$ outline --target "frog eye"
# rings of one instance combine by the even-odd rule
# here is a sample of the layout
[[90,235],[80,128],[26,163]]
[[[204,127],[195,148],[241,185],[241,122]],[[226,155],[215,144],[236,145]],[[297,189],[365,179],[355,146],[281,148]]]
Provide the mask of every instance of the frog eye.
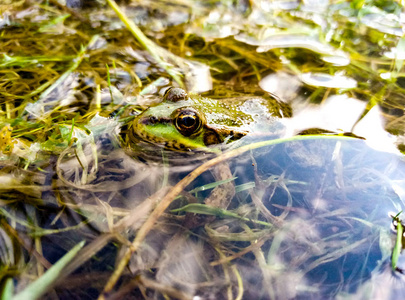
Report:
[[196,111],[189,109],[185,109],[180,111],[174,119],[174,122],[177,129],[181,134],[185,136],[189,136],[199,131],[202,127],[202,120]]
[[187,98],[187,94],[184,90],[180,88],[170,87],[165,92],[163,96],[164,100],[170,101],[172,102],[176,102],[181,100],[185,100]]

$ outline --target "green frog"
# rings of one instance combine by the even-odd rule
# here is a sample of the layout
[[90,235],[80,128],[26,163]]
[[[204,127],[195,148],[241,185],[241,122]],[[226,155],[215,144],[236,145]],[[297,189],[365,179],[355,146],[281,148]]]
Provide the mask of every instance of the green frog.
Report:
[[218,145],[228,143],[239,139],[247,135],[251,130],[253,124],[259,123],[265,119],[267,125],[284,115],[284,107],[281,102],[274,100],[270,101],[261,97],[239,97],[235,99],[224,99],[216,100],[196,95],[189,96],[182,88],[172,88],[166,90],[162,102],[149,108],[137,116],[129,127],[128,135],[130,143],[140,139],[171,150],[182,151],[200,150],[208,152],[216,151]]
[[[150,107],[137,116],[128,127],[127,135],[129,144],[138,143],[139,139],[145,142],[154,144],[171,150],[187,152],[194,151],[219,153],[222,145],[238,140],[250,133],[252,127],[263,120],[268,124],[275,121],[284,114],[282,103],[275,100],[269,100],[262,97],[239,97],[231,99],[224,99],[216,100],[196,95],[189,96],[183,89],[173,87],[166,90],[161,103]],[[227,182],[215,188],[205,200],[205,204],[219,208],[226,209],[235,193],[235,188],[233,182]],[[223,163],[216,166],[212,171],[215,179],[219,181],[232,178],[232,173],[227,163]]]

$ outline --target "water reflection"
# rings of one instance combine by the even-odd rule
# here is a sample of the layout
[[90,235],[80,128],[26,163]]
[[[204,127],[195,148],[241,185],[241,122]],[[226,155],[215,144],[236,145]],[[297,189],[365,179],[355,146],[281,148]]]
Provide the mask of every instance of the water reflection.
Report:
[[[262,297],[268,298],[270,289],[275,297],[291,294],[291,298],[302,296],[329,295],[339,292],[350,292],[355,290],[359,284],[367,280],[382,258],[379,243],[381,232],[388,234],[391,222],[388,212],[402,210],[402,202],[391,187],[391,181],[403,178],[403,164],[397,157],[383,154],[369,149],[362,141],[342,142],[305,141],[299,143],[300,148],[311,149],[314,158],[323,162],[304,163],[293,156],[294,148],[289,145],[278,146],[271,149],[262,149],[252,155],[256,161],[255,166],[250,165],[248,155],[239,158],[230,164],[237,164],[241,161],[246,160],[245,164],[236,168],[237,184],[253,181],[257,187],[247,191],[251,195],[238,204],[234,202],[231,208],[235,209],[241,204],[251,207],[245,213],[251,216],[259,214],[270,222],[277,217],[276,228],[269,230],[229,220],[219,220],[206,226],[215,230],[211,237],[224,246],[246,249],[247,243],[254,244],[254,239],[241,242],[239,238],[244,235],[254,237],[248,231],[258,231],[264,242],[262,247],[253,252],[254,256],[249,259],[250,254],[232,261],[237,267],[241,258],[245,271],[256,269],[261,270],[261,276],[255,279],[255,287],[261,286]],[[196,244],[205,249],[205,255],[200,261],[203,266],[215,256],[214,245],[210,238],[206,244],[198,238]],[[180,253],[169,248],[171,242],[164,252],[167,257],[173,251],[171,261]],[[187,260],[188,254],[183,253],[181,263],[190,268],[191,261]],[[195,279],[187,281],[182,273],[177,281],[193,283]],[[295,278],[294,284],[285,284],[285,278]],[[219,227],[226,231],[223,236],[217,233]],[[197,232],[203,238],[207,233],[201,230]],[[200,279],[200,283],[210,279],[205,277]],[[258,200],[264,207],[255,205]],[[264,255],[264,261],[260,260],[260,255]],[[218,274],[220,279],[225,274]],[[160,258],[158,265],[163,264]]]
[[[405,166],[399,157],[373,150],[363,141],[314,141],[297,142],[295,148],[288,144],[256,150],[230,161],[236,179],[235,183],[237,187],[253,181],[255,187],[240,190],[229,209],[252,220],[259,219],[273,224],[271,228],[262,227],[256,223],[244,222],[230,218],[219,218],[201,228],[188,230],[179,226],[174,238],[160,239],[162,232],[155,231],[148,237],[140,255],[149,259],[148,268],[163,268],[165,272],[158,271],[156,281],[174,286],[187,294],[211,298],[217,298],[224,294],[229,283],[237,290],[239,276],[242,280],[244,297],[262,299],[327,298],[345,294],[354,295],[361,292],[362,286],[373,281],[377,290],[379,282],[374,282],[375,274],[385,274],[393,279],[401,275],[386,271],[395,235],[390,232],[391,219],[388,213],[403,210],[402,200],[393,189],[392,184],[402,180]],[[316,162],[301,161],[292,154],[299,148],[310,149]],[[132,268],[140,273],[139,266],[146,264],[136,256],[132,261]],[[206,183],[206,175],[196,185]],[[222,265],[224,261],[232,264],[229,268]],[[159,240],[167,246],[162,247],[156,240]],[[228,275],[222,268],[234,273]],[[212,269],[208,265],[220,267]]]
[[[378,273],[381,261],[387,261],[389,257],[383,257],[380,242],[381,238],[389,234],[390,219],[388,215],[389,211],[401,211],[403,206],[402,201],[392,188],[392,180],[400,180],[403,173],[403,162],[397,157],[370,150],[364,142],[354,141],[352,142],[328,142],[329,149],[325,148],[325,143],[321,142],[322,151],[317,153],[323,160],[323,164],[315,163],[311,166],[304,166],[284,156],[290,156],[286,147],[281,146],[271,150],[269,154],[278,163],[265,159],[257,160],[258,168],[262,169],[263,174],[283,176],[282,182],[286,181],[285,186],[277,182],[276,192],[269,193],[263,198],[263,202],[273,215],[283,215],[287,210],[288,214],[281,225],[276,231],[267,251],[262,249],[267,258],[268,268],[274,268],[272,262],[277,263],[280,275],[286,272],[300,274],[302,279],[297,283],[294,297],[319,298],[334,296],[338,293],[353,293],[361,283],[367,281],[373,272]],[[301,146],[307,149],[315,149],[319,141],[304,141]],[[287,193],[291,193],[292,201],[288,201]],[[271,185],[268,189],[274,189]]]

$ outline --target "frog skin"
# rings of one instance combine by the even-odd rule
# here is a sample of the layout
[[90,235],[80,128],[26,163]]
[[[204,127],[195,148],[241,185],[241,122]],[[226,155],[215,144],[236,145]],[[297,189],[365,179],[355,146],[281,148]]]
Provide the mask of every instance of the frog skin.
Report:
[[[240,139],[249,133],[248,124],[254,121],[254,117],[243,111],[243,104],[253,98],[246,98],[213,100],[196,95],[190,96],[181,88],[169,88],[164,94],[162,102],[147,109],[136,117],[129,126],[127,133],[129,141],[137,142],[139,139],[174,151],[191,151],[196,150],[210,152],[221,152],[215,145],[224,144]],[[214,207],[226,209],[235,193],[234,182],[229,182],[216,187],[205,200],[205,204]],[[214,178],[219,181],[232,178],[232,173],[227,163],[220,163],[212,171]],[[268,100],[259,98],[253,100],[264,102]],[[189,227],[196,227],[195,224]]]

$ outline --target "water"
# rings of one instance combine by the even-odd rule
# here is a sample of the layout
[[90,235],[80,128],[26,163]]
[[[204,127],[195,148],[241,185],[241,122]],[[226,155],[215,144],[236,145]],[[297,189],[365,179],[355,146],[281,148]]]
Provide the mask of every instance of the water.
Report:
[[[22,291],[34,280],[43,278],[47,269],[82,240],[87,241],[84,250],[67,265],[52,286],[45,286],[46,297],[96,299],[100,294],[134,239],[139,239],[119,279],[108,294],[109,298],[251,299],[394,299],[404,294],[403,255],[399,258],[397,271],[392,271],[391,258],[396,238],[391,218],[404,209],[404,159],[399,149],[403,149],[403,7],[396,1],[366,2],[306,1],[258,1],[175,1],[169,5],[165,1],[119,2],[120,6],[155,44],[146,49],[128,30],[109,6],[95,1],[84,1],[15,3],[8,1],[0,3],[0,67],[0,193],[0,286],[9,279],[15,293]],[[216,179],[208,169],[177,190],[172,189],[187,180],[191,172],[214,157],[205,153],[171,153],[144,143],[130,149],[123,147],[125,136],[121,129],[130,118],[161,99],[162,92],[168,85],[178,85],[175,75],[183,75],[186,90],[217,98],[241,96],[258,97],[268,91],[288,107],[282,120],[266,123],[271,117],[252,101],[241,106],[240,110],[254,110],[257,114],[249,136],[230,145],[229,151],[242,146],[294,136],[310,129],[329,134],[352,135],[351,139],[342,137],[299,140],[247,150],[228,160],[236,193],[226,210],[193,206],[200,213],[215,214],[216,219],[174,210],[191,203],[203,203],[215,186]],[[162,199],[166,199],[169,208],[157,214]],[[191,220],[204,225],[194,228],[189,225]],[[151,228],[145,225],[155,212]]]

